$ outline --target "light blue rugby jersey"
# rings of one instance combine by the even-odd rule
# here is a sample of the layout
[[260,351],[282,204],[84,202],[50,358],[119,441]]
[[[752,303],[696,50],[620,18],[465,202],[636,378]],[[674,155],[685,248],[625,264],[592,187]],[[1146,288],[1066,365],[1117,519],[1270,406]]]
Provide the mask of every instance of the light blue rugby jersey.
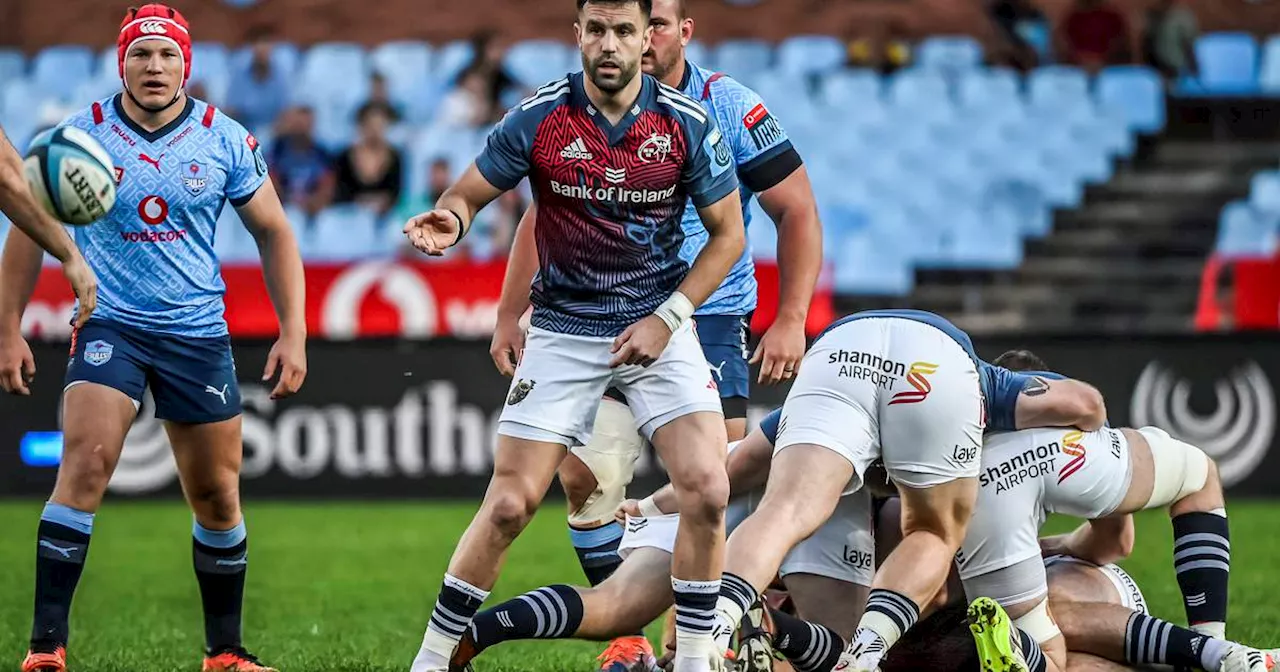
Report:
[[[713,115],[732,151],[739,177],[744,223],[751,225],[750,205],[755,195],[776,185],[799,168],[802,162],[781,124],[773,117],[758,94],[725,74],[700,68],[686,60],[685,76],[679,89],[698,102]],[[756,308],[757,288],[751,249],[749,243],[720,286],[697,310],[696,315],[745,315]],[[679,256],[691,264],[706,244],[708,235],[695,208],[691,202],[686,207],[683,219],[684,242]]]
[[98,303],[93,317],[152,332],[193,337],[215,337],[227,335],[223,299],[225,289],[214,247],[217,219],[228,201],[235,207],[247,203],[267,178],[267,167],[258,141],[239,124],[203,101],[189,98],[180,116],[163,128],[150,133],[125,116],[119,94],[93,104],[62,123],[86,131],[102,144],[114,161],[118,184],[116,204],[102,221],[73,229],[75,241],[99,280]]

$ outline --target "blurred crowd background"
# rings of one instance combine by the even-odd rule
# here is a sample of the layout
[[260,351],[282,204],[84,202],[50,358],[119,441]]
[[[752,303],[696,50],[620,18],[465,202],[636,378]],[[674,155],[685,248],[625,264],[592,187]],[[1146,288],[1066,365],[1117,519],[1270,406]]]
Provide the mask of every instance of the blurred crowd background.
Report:
[[[1237,328],[1238,284],[1280,280],[1274,269],[1280,217],[1280,123],[1272,98],[1280,93],[1280,3],[1240,0],[691,0],[698,34],[688,58],[737,78],[758,90],[805,157],[822,213],[829,281],[841,309],[909,305],[944,312],[972,330],[1187,331]],[[210,101],[248,127],[268,148],[269,165],[311,263],[337,263],[411,255],[398,231],[405,218],[425,210],[467,165],[504,111],[541,84],[582,68],[570,32],[574,3],[477,0],[466,3],[388,1],[369,8],[328,0],[177,1],[192,22],[196,41],[191,95]],[[33,0],[11,0],[9,28],[0,31],[0,122],[19,144],[78,108],[119,89],[113,38],[120,9],[109,3],[68,0],[55,22]],[[459,254],[482,263],[503,258],[530,196],[526,185],[486,209]],[[217,247],[226,263],[253,263],[257,249],[237,225],[220,228]],[[777,255],[774,227],[757,205],[748,232],[754,255],[767,262]],[[1280,322],[1280,297],[1254,298],[1264,287],[1244,290],[1255,312]]]

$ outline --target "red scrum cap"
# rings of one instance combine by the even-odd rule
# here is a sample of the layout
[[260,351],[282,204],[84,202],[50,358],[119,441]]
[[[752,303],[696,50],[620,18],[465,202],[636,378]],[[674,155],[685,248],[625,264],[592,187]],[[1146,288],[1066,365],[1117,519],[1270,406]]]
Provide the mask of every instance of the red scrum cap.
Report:
[[131,47],[142,40],[155,39],[167,41],[180,51],[183,61],[183,87],[190,77],[192,41],[189,32],[189,24],[183,15],[175,9],[162,4],[155,3],[145,5],[140,8],[130,8],[122,21],[117,41],[117,51],[120,76],[124,79],[124,65],[126,55]]

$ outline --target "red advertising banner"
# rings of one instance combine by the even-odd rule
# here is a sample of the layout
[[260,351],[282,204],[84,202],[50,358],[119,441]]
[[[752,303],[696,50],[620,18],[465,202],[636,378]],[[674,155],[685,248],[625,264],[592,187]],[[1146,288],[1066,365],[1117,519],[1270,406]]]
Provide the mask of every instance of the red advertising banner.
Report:
[[[443,261],[380,260],[349,264],[311,264],[306,267],[308,329],[311,337],[339,340],[367,337],[399,337],[423,339],[439,336],[487,339],[492,333],[505,270],[505,262],[480,263]],[[258,265],[225,265],[222,272],[227,286],[225,315],[233,337],[270,338],[277,334],[276,317]],[[74,299],[58,267],[45,267],[23,319],[24,335],[47,339],[68,339]],[[776,264],[762,262],[756,266],[760,289],[759,306],[752,324],[756,333],[763,333],[777,315],[778,275]],[[830,284],[823,282],[810,310],[807,328],[812,337],[834,318]]]

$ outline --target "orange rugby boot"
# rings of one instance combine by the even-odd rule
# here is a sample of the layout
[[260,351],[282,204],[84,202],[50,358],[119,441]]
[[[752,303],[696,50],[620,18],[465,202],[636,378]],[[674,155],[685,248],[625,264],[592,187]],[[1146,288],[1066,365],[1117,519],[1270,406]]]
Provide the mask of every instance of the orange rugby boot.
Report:
[[257,658],[241,647],[234,647],[220,650],[204,658],[202,672],[279,672],[275,669],[261,663]]
[[21,672],[67,672],[65,647],[60,646],[51,652],[39,652],[29,651],[21,666]]

